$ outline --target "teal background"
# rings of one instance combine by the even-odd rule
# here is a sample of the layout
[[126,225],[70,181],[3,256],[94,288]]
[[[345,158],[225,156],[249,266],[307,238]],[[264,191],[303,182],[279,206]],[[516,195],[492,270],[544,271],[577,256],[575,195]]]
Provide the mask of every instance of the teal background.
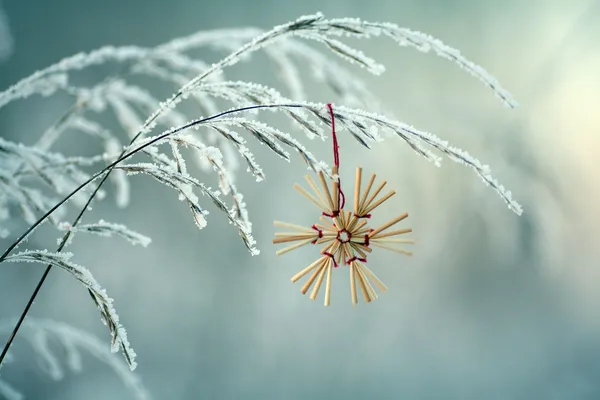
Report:
[[[346,273],[335,275],[332,305],[328,308],[301,295],[288,279],[316,257],[313,248],[275,257],[272,219],[311,225],[318,216],[315,209],[292,189],[293,182],[301,182],[306,167],[296,158],[288,165],[253,144],[268,180],[257,185],[241,170],[239,186],[244,193],[262,254],[250,258],[235,232],[214,209],[207,230],[197,231],[185,206],[169,191],[142,177],[133,177],[132,206],[118,211],[109,198],[95,206],[87,221],[102,219],[123,223],[154,238],[148,250],[129,246],[118,240],[77,236],[71,249],[79,263],[89,267],[111,296],[139,356],[138,372],[157,399],[600,399],[600,254],[597,229],[600,223],[600,182],[598,178],[600,74],[600,3],[592,0],[554,1],[265,1],[33,1],[3,0],[14,41],[14,54],[0,66],[0,87],[4,88],[33,72],[74,53],[110,44],[151,46],[202,29],[249,26],[270,27],[318,10],[330,17],[348,16],[395,23],[436,36],[493,74],[522,105],[509,111],[482,85],[448,61],[376,38],[357,45],[386,66],[388,71],[376,78],[356,69],[395,117],[450,141],[491,165],[494,176],[509,188],[525,210],[519,218],[469,170],[446,159],[440,169],[419,158],[402,141],[390,139],[367,152],[347,137],[341,137],[342,174],[352,178],[356,164],[386,180],[399,192],[376,216],[379,223],[407,210],[417,243],[412,259],[378,250],[369,263],[390,289],[372,304],[351,307]],[[33,399],[81,399],[128,398],[128,393],[106,367],[86,356],[84,372],[55,383],[37,368],[35,357],[26,351],[15,352],[16,360],[2,369],[2,376]],[[53,318],[90,331],[108,342],[107,333],[85,291],[68,275],[54,270],[33,308],[32,315]],[[35,98],[0,109],[0,136],[29,144],[69,106],[68,98]],[[42,266],[6,264],[0,268],[0,318],[18,315],[42,271]],[[254,61],[233,68],[230,76],[262,83],[275,83],[265,60],[258,55]],[[329,144],[308,141],[296,130],[292,132],[322,158],[329,158]],[[309,98],[319,102],[336,101],[331,92],[312,84]],[[73,154],[95,151],[73,137],[62,149]],[[41,234],[29,244],[52,249],[55,236]],[[206,53],[207,60],[216,61],[219,54]]]

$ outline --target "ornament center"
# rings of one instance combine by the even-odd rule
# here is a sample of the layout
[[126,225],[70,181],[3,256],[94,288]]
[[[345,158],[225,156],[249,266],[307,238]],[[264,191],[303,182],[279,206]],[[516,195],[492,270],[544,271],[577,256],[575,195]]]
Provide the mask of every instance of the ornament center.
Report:
[[338,239],[341,243],[345,243],[349,242],[351,238],[351,235],[346,229],[339,231],[338,235]]

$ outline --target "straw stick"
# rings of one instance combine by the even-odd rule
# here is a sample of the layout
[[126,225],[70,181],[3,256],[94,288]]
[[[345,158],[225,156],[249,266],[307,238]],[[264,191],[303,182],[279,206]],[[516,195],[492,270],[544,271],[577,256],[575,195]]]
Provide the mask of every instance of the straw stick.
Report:
[[362,265],[357,264],[357,271],[359,275],[363,281],[365,285],[365,287],[371,299],[371,300],[375,300],[378,297],[369,281],[366,276],[362,267]]
[[377,247],[408,255],[413,253],[397,246],[403,244],[413,244],[415,240],[408,238],[398,238],[394,236],[412,232],[412,229],[396,229],[390,232],[385,231],[409,216],[407,212],[387,222],[375,229],[371,229],[369,217],[372,211],[397,193],[393,190],[382,196],[380,196],[388,181],[383,181],[375,187],[376,174],[372,174],[362,192],[363,176],[362,166],[356,168],[353,212],[345,207],[341,209],[339,168],[335,166],[331,169],[334,177],[330,183],[322,170],[318,174],[320,183],[309,175],[304,175],[309,188],[295,184],[294,188],[321,210],[320,221],[310,228],[283,222],[275,221],[275,226],[287,228],[285,232],[277,232],[272,240],[274,244],[292,243],[275,254],[280,255],[310,243],[320,245],[320,257],[291,278],[291,282],[296,282],[305,277],[309,276],[301,288],[301,292],[306,295],[310,289],[309,299],[316,300],[322,286],[325,285],[324,306],[330,306],[333,269],[339,265],[349,265],[351,297],[353,306],[358,304],[358,285],[366,302],[371,302],[378,297],[375,286],[378,292],[385,292],[389,288],[371,271],[366,262],[367,256]]
[[357,293],[356,286],[355,267],[353,262],[350,266],[350,277],[351,293],[351,297],[353,305],[357,305]]
[[320,288],[322,284],[325,273],[330,262],[329,259],[322,268],[321,266],[321,271],[319,275],[315,285],[309,297],[311,300],[315,300],[317,297]]
[[355,184],[354,201],[354,214],[359,214],[359,201],[360,191],[362,176],[362,169],[361,167],[357,167],[356,172]]
[[278,227],[281,227],[295,229],[306,232],[311,232],[315,231],[313,229],[298,225],[280,221],[274,221],[274,225]]
[[380,237],[372,239],[372,242],[383,243],[397,243],[414,244],[416,240],[412,239],[408,239],[390,238],[378,238]]
[[388,182],[384,180],[371,196],[366,201],[364,207],[368,209],[364,212],[366,213],[370,212],[368,211],[369,205],[373,202],[375,198],[381,191],[385,186],[387,183]]
[[316,242],[313,241],[315,245],[317,245],[325,243],[330,242],[336,239],[336,236],[334,235],[324,235],[324,237],[320,238],[317,239]]
[[407,255],[412,257],[413,253],[412,252],[399,248],[394,247],[380,243],[375,241],[375,242],[370,243],[374,246],[388,250],[398,253]]
[[305,179],[316,195],[321,202],[321,203],[326,204],[327,202],[323,196],[322,192],[320,190],[310,175],[305,175]]
[[343,227],[344,226],[346,230],[350,231],[349,229],[349,225],[351,220],[351,216],[352,212],[351,211],[347,211],[345,214],[344,223]]
[[359,229],[361,230],[354,231],[354,235],[357,236],[363,236],[371,231],[371,229],[370,227],[366,227],[363,229]]
[[351,250],[352,248],[350,244],[351,243],[344,243],[342,246],[342,247],[344,254],[344,265],[346,262],[346,260],[352,258],[352,254],[353,254]]
[[301,186],[297,184],[294,184],[293,187],[295,189],[309,200],[319,208],[319,210],[327,209],[326,205],[318,200]]
[[371,298],[367,289],[364,282],[363,278],[360,273],[359,269],[354,264],[355,274],[358,279],[358,282],[366,302],[371,302]]
[[330,194],[329,188],[325,179],[322,170],[321,172],[320,170],[319,175],[320,180],[325,192],[326,198],[328,202],[329,206],[329,210],[326,210],[331,212],[335,209],[333,201],[331,197],[331,192]]
[[393,190],[391,191],[383,197],[381,198],[373,204],[368,207],[365,211],[365,213],[369,213],[379,206],[384,202],[397,193]]
[[387,291],[387,286],[368,268],[366,264],[362,263],[360,263],[361,267],[368,277],[371,278],[380,289],[383,292]]
[[408,213],[405,213],[400,216],[388,222],[380,227],[369,233],[369,237],[372,237],[378,233],[390,227],[408,217]]
[[302,294],[305,294],[314,282],[323,269],[327,261],[326,258],[315,270],[309,279],[304,285],[301,290]]
[[323,253],[328,252],[331,254],[335,254],[337,251],[340,245],[340,242],[336,240],[334,241],[333,241],[327,246],[321,250],[321,254],[325,254]]
[[363,219],[362,221],[354,216],[351,219],[351,221],[348,226],[348,230],[355,233],[352,234],[361,234],[357,232],[357,231],[367,224],[367,221]]
[[360,202],[359,207],[359,215],[364,215],[364,204],[371,188],[373,184],[376,177],[376,176],[377,175],[373,174],[370,179],[367,185],[367,187]]
[[276,255],[278,256],[303,246],[312,242],[313,238],[310,238],[280,250],[276,251]]
[[[337,228],[328,220],[323,216],[319,216],[321,217],[319,218],[327,228],[326,229],[337,232]],[[319,227],[322,227],[318,225],[316,225]]]
[[339,210],[340,205],[338,201],[339,199],[339,177],[337,165],[332,167],[332,172],[334,176],[337,175],[337,180],[335,177],[332,181],[332,194],[334,206],[333,210]]
[[305,236],[307,237],[312,235],[313,236],[318,236],[318,232],[314,230],[311,231],[313,232],[277,232],[275,233],[275,237],[280,237],[299,236]]
[[339,226],[338,230],[343,230],[346,225],[346,218],[345,220],[346,215],[345,211],[341,210],[338,211],[340,211],[338,215],[339,220],[340,224],[337,226]]
[[382,233],[375,235],[372,236],[371,239],[379,239],[391,236],[393,236],[412,232],[412,228],[405,228],[407,229],[402,229],[389,232],[385,233]]
[[326,287],[324,304],[325,306],[329,306],[330,304],[331,286],[332,270],[332,266],[331,262],[329,262],[326,268],[327,268],[327,276]]
[[318,259],[307,267],[292,277],[291,280],[294,283],[300,279],[304,276],[314,268],[325,261],[326,261],[325,256]]
[[287,236],[282,236],[272,239],[272,243],[275,244],[285,243],[295,241],[309,239],[314,240],[312,239],[318,238],[318,234],[307,234],[309,233],[302,235],[291,235],[287,234]]
[[358,252],[361,256],[361,257],[366,258],[366,253],[364,252],[371,253],[372,251],[372,249],[368,247],[361,243],[349,242],[353,249]]

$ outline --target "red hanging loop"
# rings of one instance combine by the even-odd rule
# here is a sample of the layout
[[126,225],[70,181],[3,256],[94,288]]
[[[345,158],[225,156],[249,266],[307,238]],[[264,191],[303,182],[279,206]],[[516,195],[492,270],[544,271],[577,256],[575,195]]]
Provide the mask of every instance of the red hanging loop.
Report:
[[338,174],[338,210],[334,210],[334,215],[339,214],[339,210],[343,209],[345,204],[345,196],[341,188],[341,180],[339,176],[340,159],[339,156],[339,146],[335,129],[335,121],[332,103],[328,103],[327,106],[330,114],[332,130],[333,148],[334,164],[337,168]]

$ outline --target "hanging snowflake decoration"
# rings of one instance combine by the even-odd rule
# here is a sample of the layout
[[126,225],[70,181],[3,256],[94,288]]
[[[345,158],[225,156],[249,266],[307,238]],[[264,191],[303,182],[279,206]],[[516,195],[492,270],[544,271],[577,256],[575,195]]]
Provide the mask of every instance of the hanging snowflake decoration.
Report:
[[293,187],[319,208],[322,213],[319,223],[315,223],[309,228],[275,220],[275,226],[292,229],[296,232],[275,233],[274,244],[296,242],[275,253],[280,255],[308,244],[317,245],[323,244],[320,258],[292,277],[292,282],[296,282],[306,275],[313,272],[300,291],[305,295],[314,283],[310,298],[315,300],[326,276],[325,297],[324,303],[327,307],[330,303],[332,271],[341,265],[349,266],[352,304],[358,304],[357,282],[367,303],[377,298],[372,282],[383,292],[388,289],[367,266],[367,256],[377,247],[408,255],[413,253],[394,245],[414,242],[409,239],[393,238],[395,236],[411,232],[410,228],[389,231],[387,230],[409,216],[405,213],[375,229],[370,228],[367,221],[371,218],[371,213],[384,202],[394,195],[394,190],[381,197],[377,198],[387,183],[385,180],[371,193],[376,176],[372,175],[363,194],[361,192],[362,168],[357,168],[353,211],[345,211],[345,198],[338,173],[339,165],[338,145],[335,129],[332,106],[328,104],[332,122],[332,133],[334,145],[334,160],[332,190],[331,191],[322,171],[318,173],[323,192],[308,174],[305,178],[313,193],[296,184]]

